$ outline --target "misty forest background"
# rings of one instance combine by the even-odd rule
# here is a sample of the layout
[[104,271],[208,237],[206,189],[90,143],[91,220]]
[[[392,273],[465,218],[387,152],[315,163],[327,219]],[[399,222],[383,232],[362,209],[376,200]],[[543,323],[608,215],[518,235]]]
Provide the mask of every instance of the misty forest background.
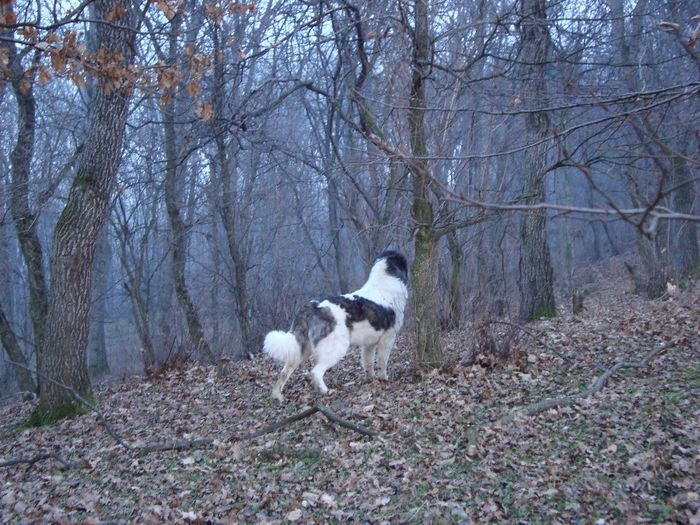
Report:
[[[157,371],[181,359],[214,363],[258,353],[265,331],[287,326],[295,310],[309,299],[360,287],[376,254],[389,247],[407,253],[411,266],[411,303],[405,330],[416,342],[416,366],[429,368],[441,364],[440,333],[500,317],[518,323],[572,309],[572,298],[583,301],[596,263],[615,256],[624,260],[636,292],[652,299],[698,275],[700,55],[696,1],[561,0],[270,1],[247,3],[213,0],[103,0],[50,3],[1,0],[0,15],[0,331],[4,355],[0,363],[0,395],[36,390],[43,377],[58,378],[84,393],[95,381]],[[41,398],[62,395],[42,384]]]

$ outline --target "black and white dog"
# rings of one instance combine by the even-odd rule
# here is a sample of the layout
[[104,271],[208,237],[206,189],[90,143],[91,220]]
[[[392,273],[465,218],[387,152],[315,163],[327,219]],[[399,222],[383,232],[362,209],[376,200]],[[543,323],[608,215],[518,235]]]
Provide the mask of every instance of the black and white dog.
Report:
[[360,289],[352,293],[310,302],[296,315],[289,332],[272,331],[267,334],[264,341],[264,351],[273,358],[283,363],[284,367],[272,391],[272,396],[283,402],[282,391],[291,374],[308,355],[312,355],[316,364],[312,370],[312,381],[321,393],[327,393],[328,389],[323,379],[324,373],[344,357],[350,346],[360,347],[362,367],[369,378],[374,378],[374,362],[376,354],[379,367],[379,378],[387,380],[387,363],[397,335],[403,324],[405,307],[408,295],[407,284],[407,262],[403,255],[395,251],[385,251],[376,258],[367,281]]

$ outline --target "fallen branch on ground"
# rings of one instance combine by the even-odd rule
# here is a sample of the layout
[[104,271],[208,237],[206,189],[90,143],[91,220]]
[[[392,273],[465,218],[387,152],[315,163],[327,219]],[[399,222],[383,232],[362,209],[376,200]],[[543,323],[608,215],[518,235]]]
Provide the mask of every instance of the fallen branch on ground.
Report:
[[356,424],[341,418],[329,408],[323,405],[317,404],[283,420],[263,428],[253,433],[248,433],[241,436],[244,439],[253,439],[285,427],[290,424],[310,416],[319,411],[331,422],[355,431],[361,434],[374,437],[378,432]]
[[66,460],[56,453],[44,453],[31,457],[21,457],[2,462],[0,462],[0,468],[13,466],[21,464],[29,464],[30,466],[40,461],[47,459],[54,459],[63,464],[66,469],[71,469],[74,465],[70,462]]
[[469,443],[474,444],[476,440],[476,433],[479,429],[491,426],[503,426],[513,422],[517,418],[521,416],[529,417],[534,416],[551,409],[566,406],[572,405],[599,392],[605,385],[612,375],[623,369],[633,368],[634,369],[642,369],[647,367],[649,362],[667,349],[668,348],[658,348],[650,352],[640,362],[619,362],[606,370],[596,378],[589,388],[576,394],[571,395],[545,399],[526,406],[515,409],[500,418],[494,422],[472,428],[468,432],[468,439]]
[[188,441],[182,441],[158,443],[149,444],[135,449],[138,452],[144,455],[153,452],[157,452],[173,450],[180,451],[195,448],[202,448],[210,446],[214,443],[215,440],[211,438],[205,438],[203,439],[199,439]]
[[[297,421],[301,420],[314,414],[320,412],[331,422],[352,430],[364,435],[373,436],[378,435],[378,432],[353,423],[340,417],[328,407],[317,404],[287,418],[283,420],[267,426],[255,432],[242,434],[238,437],[248,440],[253,439],[281,429]],[[156,443],[142,446],[134,449],[137,452],[143,454],[173,450],[180,451],[195,448],[201,448],[213,445],[214,439],[208,438],[188,441],[183,441]]]

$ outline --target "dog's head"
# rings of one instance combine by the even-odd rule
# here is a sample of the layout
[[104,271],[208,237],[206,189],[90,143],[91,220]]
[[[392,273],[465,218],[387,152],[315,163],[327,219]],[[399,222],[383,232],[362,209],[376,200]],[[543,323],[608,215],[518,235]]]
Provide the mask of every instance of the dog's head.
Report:
[[383,252],[374,259],[374,266],[384,261],[386,266],[386,273],[401,280],[406,286],[408,282],[407,262],[405,257],[399,252],[391,250],[388,250]]

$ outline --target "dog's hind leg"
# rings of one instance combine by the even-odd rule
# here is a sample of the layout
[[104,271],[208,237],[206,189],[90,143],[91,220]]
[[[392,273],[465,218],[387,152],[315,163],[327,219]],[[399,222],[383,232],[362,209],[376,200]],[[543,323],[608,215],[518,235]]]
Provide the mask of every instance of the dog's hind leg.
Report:
[[272,393],[272,397],[276,399],[281,402],[284,401],[284,397],[282,391],[286,383],[293,372],[299,366],[299,362],[287,363],[280,374],[276,383],[273,388]]
[[323,376],[325,372],[328,368],[319,363],[313,368],[311,372],[312,376],[312,381],[316,388],[323,394],[328,393],[328,388],[323,380]]
[[328,388],[323,380],[323,376],[325,372],[340,361],[346,355],[350,342],[349,332],[343,326],[343,329],[337,330],[327,337],[318,342],[314,348],[313,353],[316,363],[311,372],[313,383],[320,392],[324,394],[328,393]]
[[375,379],[374,365],[376,350],[376,345],[369,345],[367,346],[361,346],[361,361],[362,367],[368,379]]
[[382,336],[377,344],[377,357],[379,372],[379,378],[388,382],[388,372],[387,374],[388,361],[396,339],[396,334],[392,329],[384,334]]

